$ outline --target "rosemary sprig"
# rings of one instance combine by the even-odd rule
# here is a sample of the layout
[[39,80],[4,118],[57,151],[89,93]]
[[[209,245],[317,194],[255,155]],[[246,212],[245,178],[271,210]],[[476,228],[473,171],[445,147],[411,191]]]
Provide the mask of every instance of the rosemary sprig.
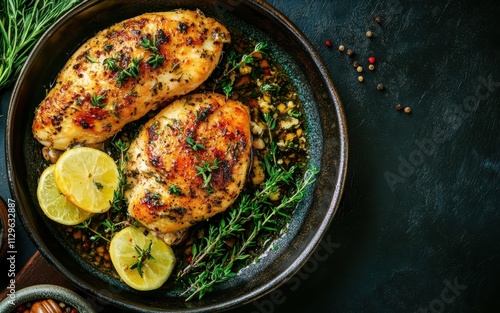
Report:
[[108,242],[110,242],[110,239],[109,239],[100,232],[92,228],[92,219],[89,219],[76,226],[77,228],[86,230],[93,234],[90,238],[92,241],[96,241],[100,239],[102,239]]
[[65,12],[81,1],[77,0],[43,1],[37,0],[33,1],[13,0],[1,0],[0,11],[0,90],[8,86],[15,81],[20,70],[32,48],[47,28]]

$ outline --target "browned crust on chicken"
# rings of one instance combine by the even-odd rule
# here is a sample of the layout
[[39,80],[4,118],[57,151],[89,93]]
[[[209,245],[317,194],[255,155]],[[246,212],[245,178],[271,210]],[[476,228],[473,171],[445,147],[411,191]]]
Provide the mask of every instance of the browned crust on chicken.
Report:
[[[130,157],[127,174],[132,187],[127,193],[129,214],[150,229],[163,233],[168,233],[189,227],[227,209],[239,195],[245,182],[250,160],[251,138],[249,109],[240,102],[226,99],[225,96],[213,93],[204,93],[186,96],[173,102],[145,125],[141,132],[131,145],[128,153]],[[205,177],[201,174],[203,166],[212,166],[211,171],[205,171]]]
[[104,141],[122,129],[125,124],[138,119],[161,104],[192,91],[206,80],[218,63],[222,53],[223,43],[230,41],[230,34],[222,24],[198,11],[177,10],[177,11],[144,14],[116,24],[100,32],[81,46],[69,60],[57,78],[55,85],[36,110],[32,129],[35,138],[47,147],[63,150],[78,144],[90,144]]

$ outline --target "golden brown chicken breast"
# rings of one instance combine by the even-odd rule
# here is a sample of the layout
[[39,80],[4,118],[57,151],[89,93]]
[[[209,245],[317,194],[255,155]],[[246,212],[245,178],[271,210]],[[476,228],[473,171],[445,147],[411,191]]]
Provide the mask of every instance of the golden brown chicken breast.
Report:
[[250,161],[251,138],[249,109],[239,101],[227,100],[223,95],[212,93],[203,93],[186,96],[173,102],[147,123],[130,146],[127,176],[132,188],[125,193],[129,201],[128,210],[130,215],[152,230],[164,233],[171,233],[188,227],[227,209],[238,196],[244,185]]
[[218,63],[222,53],[223,43],[230,42],[230,34],[222,24],[198,11],[176,10],[178,11],[145,14],[126,20],[100,32],[81,46],[69,60],[58,76],[55,85],[36,110],[32,129],[35,138],[45,146],[62,150],[77,144],[89,144],[103,142],[122,129],[125,124],[140,118],[163,102],[188,93],[203,83],[210,75]]

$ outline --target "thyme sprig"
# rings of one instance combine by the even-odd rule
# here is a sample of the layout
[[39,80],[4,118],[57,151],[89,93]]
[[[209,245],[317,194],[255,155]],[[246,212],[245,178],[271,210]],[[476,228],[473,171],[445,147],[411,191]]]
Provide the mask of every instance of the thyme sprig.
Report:
[[[278,216],[282,217],[288,222],[290,217],[286,210],[295,207],[298,202],[303,199],[306,188],[315,182],[316,170],[311,169],[306,172],[303,180],[296,183],[294,192],[289,196],[284,196],[277,206],[269,205],[269,198],[276,190],[277,186],[283,183],[292,183],[294,174],[297,168],[292,167],[288,170],[278,169],[273,171],[272,175],[267,181],[263,189],[256,193],[254,197],[244,196],[238,206],[225,218],[221,219],[218,226],[210,226],[208,236],[197,246],[193,246],[193,256],[191,262],[181,273],[181,277],[193,272],[197,273],[189,281],[190,285],[186,288],[183,294],[191,294],[186,298],[187,302],[197,295],[201,299],[205,293],[211,291],[214,285],[223,282],[236,275],[236,271],[253,258],[248,249],[257,246],[259,237],[267,231],[277,231],[276,221]],[[240,235],[240,243],[233,246],[231,253],[225,252],[225,239]],[[254,226],[250,234],[245,236],[245,231],[253,221]]]
[[0,90],[8,86],[14,82],[29,53],[34,45],[49,26],[65,12],[81,1],[77,0],[43,1],[37,0],[33,1],[11,0],[1,0],[0,9]]
[[238,57],[237,53],[233,50],[228,53],[226,66],[221,76],[215,80],[214,90],[219,84],[227,99],[233,90],[234,79],[231,74],[245,65],[252,64],[255,60],[254,54],[259,53],[264,53],[268,46],[266,42],[258,42],[250,53],[244,54],[240,57]]
[[219,164],[222,160],[216,159],[206,162],[208,161],[203,160],[201,166],[196,166],[197,174],[195,175],[201,175],[203,179],[202,189],[203,188],[209,190],[213,189],[212,188],[211,183],[212,172],[217,169],[219,168]]
[[153,53],[149,55],[149,56],[148,60],[146,62],[152,66],[154,68],[158,68],[158,67],[163,65],[164,63],[165,58],[164,56],[159,54],[159,50],[157,46],[156,39],[156,35],[152,35],[152,40],[150,40],[146,37],[142,37],[142,41],[138,45]]
[[129,148],[129,143],[122,140],[123,139],[119,139],[111,142],[112,146],[116,151],[119,155],[116,162],[118,168],[119,182],[118,188],[114,192],[113,199],[111,203],[111,210],[114,214],[119,211],[124,207],[127,200],[124,194],[126,190],[130,189],[130,184],[127,183],[126,177],[127,165],[129,161],[129,156],[127,152]]
[[120,72],[116,80],[121,88],[123,82],[127,81],[130,77],[132,77],[136,79],[139,79],[138,74],[139,76],[139,66],[143,59],[142,58],[138,59],[134,58],[127,68],[124,68],[117,66]]
[[156,261],[151,253],[152,245],[152,241],[150,241],[149,245],[145,248],[141,248],[137,245],[134,247],[138,255],[138,257],[137,262],[133,264],[130,268],[131,269],[137,269],[138,272],[141,278],[143,275],[142,267],[145,262],[149,260],[150,261]]
[[[94,226],[92,218],[91,218],[77,225],[76,224],[76,228],[81,229],[88,231],[91,235],[89,240],[96,241],[100,239],[107,241],[105,242],[110,242],[110,238],[112,238],[115,232],[122,226],[128,222],[125,221],[117,223],[114,222],[110,219],[105,219],[100,223]],[[102,231],[98,230],[103,227]]]
[[[276,165],[275,161],[276,146],[274,145],[264,160],[264,166],[269,177],[263,185],[253,196],[247,195],[243,196],[237,206],[221,219],[218,225],[209,225],[208,236],[204,237],[199,243],[192,246],[192,255],[191,262],[178,275],[179,280],[187,276],[188,286],[182,295],[189,294],[186,301],[190,300],[197,295],[200,299],[207,292],[211,291],[214,285],[223,282],[236,275],[237,270],[246,265],[252,258],[252,248],[258,246],[259,237],[271,232],[276,232],[279,228],[279,223],[283,220],[287,223],[291,217],[288,210],[293,209],[303,198],[307,187],[315,182],[316,169],[310,169],[305,172],[303,179],[296,181],[295,179],[298,168],[293,166],[287,170]],[[287,195],[283,195],[278,204],[270,199],[285,187],[294,191]],[[226,240],[233,237],[240,237],[228,254]]]

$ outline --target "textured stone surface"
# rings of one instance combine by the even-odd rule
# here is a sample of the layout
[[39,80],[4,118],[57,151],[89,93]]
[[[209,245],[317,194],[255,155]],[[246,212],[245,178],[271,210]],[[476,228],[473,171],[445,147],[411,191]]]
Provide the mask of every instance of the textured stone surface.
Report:
[[[345,108],[349,132],[349,169],[341,208],[317,252],[298,274],[276,291],[234,312],[497,312],[500,306],[498,294],[500,287],[500,152],[499,125],[500,109],[500,23],[498,19],[500,3],[496,1],[434,1],[362,0],[358,1],[300,0],[268,0],[271,4],[292,20],[306,35],[322,57],[337,88]],[[360,84],[352,64],[357,59],[363,67],[364,82]],[[410,115],[394,110],[398,102],[413,109]],[[369,71],[367,58],[372,55],[376,57],[375,71]],[[356,51],[353,59],[346,56],[347,48]],[[387,88],[381,92],[375,88],[381,81]],[[342,43],[346,49],[342,54],[336,49]],[[377,15],[382,19],[380,25],[372,21]],[[365,34],[370,29],[374,35],[370,40]],[[330,49],[325,44],[326,39],[333,43]]]
[[[342,205],[326,236],[308,263],[289,281],[272,293],[232,312],[343,312],[498,312],[500,308],[498,293],[500,289],[500,122],[500,39],[500,2],[493,0],[478,1],[466,0],[453,1],[345,0],[268,0],[304,32],[323,59],[343,101],[349,129],[349,168]],[[3,149],[7,97],[2,97],[0,125],[0,142]],[[9,197],[2,158],[0,166],[1,196]],[[351,65],[357,59],[364,69],[364,83],[357,82],[359,75]],[[356,52],[351,59],[336,49],[340,44]],[[397,103],[412,107],[412,113],[407,115],[394,109]],[[373,54],[376,58],[375,71],[369,72],[367,58]],[[32,245],[25,239],[23,251],[32,251]],[[387,88],[381,92],[375,88],[381,81]],[[369,40],[365,35],[366,30],[371,30],[375,36]],[[377,15],[383,20],[380,25],[372,21]],[[325,40],[331,40],[333,47],[326,47]]]

